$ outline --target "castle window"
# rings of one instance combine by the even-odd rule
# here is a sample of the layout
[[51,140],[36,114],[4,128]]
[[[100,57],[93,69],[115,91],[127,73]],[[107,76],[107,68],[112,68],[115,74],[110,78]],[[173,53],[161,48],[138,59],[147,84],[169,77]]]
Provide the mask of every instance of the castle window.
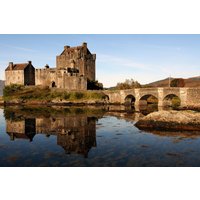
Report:
[[54,87],[56,87],[56,85],[54,81],[53,81],[51,86]]

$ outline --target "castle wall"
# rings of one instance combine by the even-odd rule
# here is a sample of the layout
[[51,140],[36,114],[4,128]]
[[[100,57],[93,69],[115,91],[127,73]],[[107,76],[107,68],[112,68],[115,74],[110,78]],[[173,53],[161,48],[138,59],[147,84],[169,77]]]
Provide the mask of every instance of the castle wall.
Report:
[[41,85],[46,86],[53,87],[53,82],[55,83],[55,87],[58,88],[63,88],[70,91],[75,90],[87,90],[87,79],[84,77],[77,76],[76,74],[71,75],[70,73],[66,73],[66,70],[62,70],[42,69],[36,69],[35,75],[36,79],[36,85]]
[[87,90],[87,79],[84,77],[69,76],[65,76],[64,79],[64,88],[68,90]]
[[8,70],[10,71],[5,71],[5,80],[6,78],[5,84],[6,86],[12,84],[17,84],[24,85],[24,71],[22,70]]
[[29,65],[25,68],[24,73],[24,85],[35,85],[35,68],[31,65]]
[[93,53],[92,57],[89,57],[91,58],[86,60],[86,66],[85,64],[86,68],[85,72],[86,70],[86,75],[89,80],[91,80],[95,81],[95,71],[96,67],[95,65],[96,55],[94,54]]
[[53,81],[54,82],[56,83],[57,82],[56,79],[57,81],[56,73],[55,69],[51,70],[53,69],[36,69],[35,74],[35,85],[39,85],[52,87],[51,86]]

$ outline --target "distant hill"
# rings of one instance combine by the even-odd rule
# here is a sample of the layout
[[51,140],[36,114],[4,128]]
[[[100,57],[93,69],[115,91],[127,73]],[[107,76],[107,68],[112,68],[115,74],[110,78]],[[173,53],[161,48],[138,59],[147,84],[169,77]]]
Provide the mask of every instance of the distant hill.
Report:
[[[200,76],[196,76],[198,77],[193,77],[186,79],[184,79],[185,83],[185,87],[200,87]],[[169,78],[168,78],[161,80],[147,84],[144,86],[151,87],[168,87],[169,85]],[[170,78],[170,80],[176,79],[174,78]]]
[[5,83],[5,81],[4,80],[0,80],[0,96],[4,95],[3,94],[3,90]]

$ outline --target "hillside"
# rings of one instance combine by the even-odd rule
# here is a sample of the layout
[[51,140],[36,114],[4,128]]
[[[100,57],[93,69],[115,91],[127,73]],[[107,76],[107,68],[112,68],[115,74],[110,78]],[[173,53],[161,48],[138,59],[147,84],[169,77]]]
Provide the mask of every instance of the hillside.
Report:
[[[193,77],[186,79],[184,79],[185,83],[185,87],[200,87],[200,76],[196,76],[198,77]],[[144,86],[151,87],[168,87],[169,85],[169,78],[168,78],[161,80],[147,84]],[[171,78],[172,81],[175,78]]]

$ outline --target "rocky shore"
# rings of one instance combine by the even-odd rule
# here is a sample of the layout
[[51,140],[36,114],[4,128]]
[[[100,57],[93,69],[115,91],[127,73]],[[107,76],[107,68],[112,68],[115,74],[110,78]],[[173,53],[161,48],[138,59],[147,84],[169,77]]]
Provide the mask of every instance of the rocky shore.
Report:
[[197,112],[188,110],[186,111],[160,111],[151,113],[138,121],[135,125],[138,128],[144,130],[163,130],[168,131],[166,130],[175,131],[200,131],[200,112]]
[[103,105],[108,104],[103,100],[77,100],[69,101],[57,99],[53,100],[22,100],[16,99],[18,100],[3,101],[1,102],[0,100],[0,105],[8,106],[19,105],[29,106],[30,105],[43,105],[52,106],[56,105],[61,106],[66,106],[75,105],[73,106],[80,105]]

